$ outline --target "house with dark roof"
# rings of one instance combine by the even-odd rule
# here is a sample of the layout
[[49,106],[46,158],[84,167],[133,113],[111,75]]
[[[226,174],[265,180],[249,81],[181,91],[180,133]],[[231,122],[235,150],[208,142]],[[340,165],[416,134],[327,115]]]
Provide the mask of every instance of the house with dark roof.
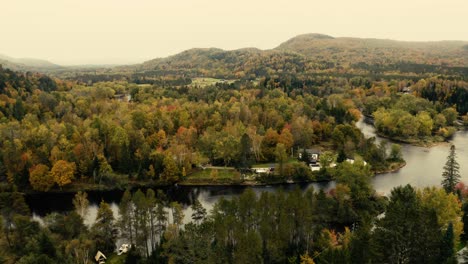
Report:
[[308,164],[315,164],[319,162],[320,154],[321,153],[319,149],[314,148],[310,148],[308,149],[299,149],[298,152],[298,159],[303,161],[307,163]]

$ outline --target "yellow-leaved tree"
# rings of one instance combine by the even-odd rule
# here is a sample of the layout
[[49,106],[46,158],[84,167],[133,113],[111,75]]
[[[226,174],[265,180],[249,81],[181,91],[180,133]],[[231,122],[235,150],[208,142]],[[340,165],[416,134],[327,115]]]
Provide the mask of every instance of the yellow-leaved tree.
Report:
[[74,178],[74,174],[76,169],[76,166],[74,162],[70,162],[63,160],[58,160],[54,165],[51,170],[51,174],[54,180],[58,185],[61,188],[66,185],[71,183]]
[[461,203],[458,199],[456,195],[452,193],[447,193],[444,189],[440,188],[432,187],[427,187],[422,190],[418,190],[418,194],[422,202],[422,204],[428,208],[434,209],[437,215],[437,218],[440,229],[445,232],[450,223],[452,223],[454,231],[455,237],[454,243],[457,244],[460,236],[463,231],[463,224],[461,220],[462,213],[461,210]]
[[39,164],[29,169],[29,181],[31,185],[32,188],[37,191],[42,191],[46,192],[50,190],[53,186],[55,183],[54,179],[50,173],[49,171],[49,167],[43,164]]

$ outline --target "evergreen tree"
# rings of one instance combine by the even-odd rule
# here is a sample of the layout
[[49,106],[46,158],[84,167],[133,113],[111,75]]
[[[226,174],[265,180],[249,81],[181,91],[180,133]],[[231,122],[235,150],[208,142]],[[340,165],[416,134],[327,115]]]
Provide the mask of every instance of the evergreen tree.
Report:
[[132,200],[135,207],[134,216],[135,224],[136,242],[136,246],[140,253],[144,253],[148,257],[150,253],[147,241],[148,241],[150,233],[150,226],[148,225],[149,221],[149,208],[145,194],[139,189],[134,194]]
[[463,213],[462,217],[463,227],[463,232],[461,236],[461,240],[465,242],[468,241],[468,202],[465,202],[462,207],[462,213]]
[[337,163],[341,163],[345,161],[346,161],[347,157],[344,151],[345,150],[340,150],[338,154],[337,161]]
[[56,250],[55,246],[52,242],[50,238],[46,233],[42,232],[39,236],[38,242],[39,244],[39,249],[40,253],[44,254],[50,257],[56,257]]
[[249,168],[251,167],[253,162],[254,162],[252,152],[252,141],[249,136],[245,133],[244,133],[241,139],[240,144],[239,160],[238,164],[237,164],[239,168]]
[[120,230],[120,237],[124,239],[132,245],[135,243],[134,236],[134,214],[133,216],[134,207],[129,189],[127,189],[124,193],[122,197],[121,201],[119,205],[119,212],[120,218],[118,222],[118,226]]
[[371,244],[371,225],[367,223],[362,223],[360,227],[355,231],[353,233],[350,243],[350,259],[351,263],[370,263],[371,257],[374,253],[374,248]]
[[129,251],[125,260],[125,264],[136,264],[141,263],[141,257],[138,252],[133,246]]
[[95,239],[97,250],[101,250],[105,254],[109,254],[115,250],[115,244],[117,236],[117,229],[115,228],[114,217],[112,210],[109,204],[103,201],[101,201],[97,214],[95,223],[92,228],[92,234],[94,239]]
[[456,159],[455,147],[453,144],[450,149],[449,156],[447,157],[447,161],[444,167],[444,170],[442,175],[443,179],[442,181],[442,185],[446,191],[446,192],[450,192],[455,193],[455,188],[456,184],[460,181],[459,165]]
[[373,244],[376,248],[375,263],[437,263],[440,258],[439,252],[441,235],[437,221],[437,216],[434,210],[423,207],[414,190],[410,185],[394,188],[391,192],[389,205],[385,213],[385,217],[378,221],[373,236]]
[[310,162],[310,158],[308,153],[306,149],[303,149],[301,153],[300,158],[299,160],[305,162],[307,164],[311,163]]
[[453,225],[454,224],[450,223],[442,239],[441,248],[441,253],[440,255],[441,259],[440,263],[447,263],[445,264],[458,263],[455,259],[454,242],[454,234]]
[[23,102],[21,99],[22,98],[18,98],[15,103],[13,107],[13,117],[19,121],[21,121],[26,113],[26,111],[24,107]]
[[191,207],[193,212],[192,215],[192,219],[198,224],[205,219],[207,213],[205,208],[203,206],[199,201],[197,198],[192,205],[192,207]]

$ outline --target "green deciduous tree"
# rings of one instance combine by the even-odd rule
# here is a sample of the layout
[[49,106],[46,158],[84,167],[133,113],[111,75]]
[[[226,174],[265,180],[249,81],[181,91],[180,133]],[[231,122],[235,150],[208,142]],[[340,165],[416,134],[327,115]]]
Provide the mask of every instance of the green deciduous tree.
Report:
[[454,239],[454,243],[458,243],[459,238],[463,231],[463,223],[459,220],[462,215],[461,209],[461,205],[456,194],[452,193],[446,193],[443,189],[434,187],[427,187],[422,190],[418,190],[418,197],[420,198],[422,206],[434,210],[437,216],[437,221],[439,225],[440,230],[445,231],[450,224],[452,227],[452,232],[455,234]]
[[389,160],[398,162],[403,160],[403,158],[401,150],[401,145],[397,144],[392,144],[391,147],[389,156]]
[[282,143],[278,143],[276,146],[275,151],[275,155],[277,163],[278,161],[279,167],[279,175],[284,176],[284,165],[288,158],[287,153],[287,151],[284,144]]
[[165,155],[163,162],[163,165],[164,169],[161,176],[162,180],[169,182],[176,182],[178,179],[179,181],[180,171],[174,159],[169,155]]

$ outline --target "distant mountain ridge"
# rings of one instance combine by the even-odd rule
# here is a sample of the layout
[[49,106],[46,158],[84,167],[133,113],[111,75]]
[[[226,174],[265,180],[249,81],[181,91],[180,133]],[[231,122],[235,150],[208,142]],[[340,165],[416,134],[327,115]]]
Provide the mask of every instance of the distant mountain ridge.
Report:
[[56,70],[64,68],[59,65],[53,63],[46,60],[30,58],[15,58],[0,54],[0,62],[4,67],[9,68],[13,70],[26,71],[30,70],[34,71],[47,70]]
[[381,39],[337,37],[321,34],[305,34],[291,38],[272,50],[262,50],[254,48],[246,48],[234,50],[224,50],[217,48],[193,48],[168,57],[152,59],[141,64],[117,67],[116,71],[138,73],[140,77],[158,78],[167,75],[191,77],[203,76],[221,78],[255,78],[261,76],[274,75],[286,73],[295,74],[322,73],[375,74],[423,74],[427,73],[461,75],[468,76],[468,41],[458,41],[414,42]]
[[152,59],[139,64],[115,66],[71,66],[63,67],[45,60],[29,59],[17,59],[0,55],[0,64],[13,70],[26,71],[53,72],[60,76],[74,76],[78,70],[83,74],[100,74],[126,76],[133,74],[138,74],[137,78],[158,78],[165,75],[188,77],[206,76],[224,78],[254,78],[262,76],[286,73],[297,74],[320,73],[347,73],[356,75],[363,74],[419,74],[424,73],[451,74],[468,76],[468,41],[443,41],[421,42],[366,38],[337,37],[314,33],[296,36],[282,43],[278,47],[268,50],[263,50],[256,48],[243,48],[235,50],[224,50],[217,48],[193,48],[168,57]]
[[209,76],[219,78],[242,78],[248,76],[262,76],[281,71],[290,72],[301,72],[305,71],[305,62],[306,58],[302,55],[297,53],[272,50],[261,50],[254,48],[246,48],[235,50],[227,51],[215,48],[195,48],[164,58],[159,58],[147,61],[141,64],[117,67],[116,71],[133,72],[140,72],[153,77],[167,75],[176,75],[188,77]]
[[463,67],[468,67],[468,41],[432,41],[428,42],[400,41],[384,39],[339,37],[335,38],[330,36],[319,34],[304,34],[292,38],[279,45],[275,50],[296,52],[314,59],[332,61],[344,64],[363,62],[375,64],[390,63],[394,63],[403,61],[415,63],[437,65],[445,65]]

